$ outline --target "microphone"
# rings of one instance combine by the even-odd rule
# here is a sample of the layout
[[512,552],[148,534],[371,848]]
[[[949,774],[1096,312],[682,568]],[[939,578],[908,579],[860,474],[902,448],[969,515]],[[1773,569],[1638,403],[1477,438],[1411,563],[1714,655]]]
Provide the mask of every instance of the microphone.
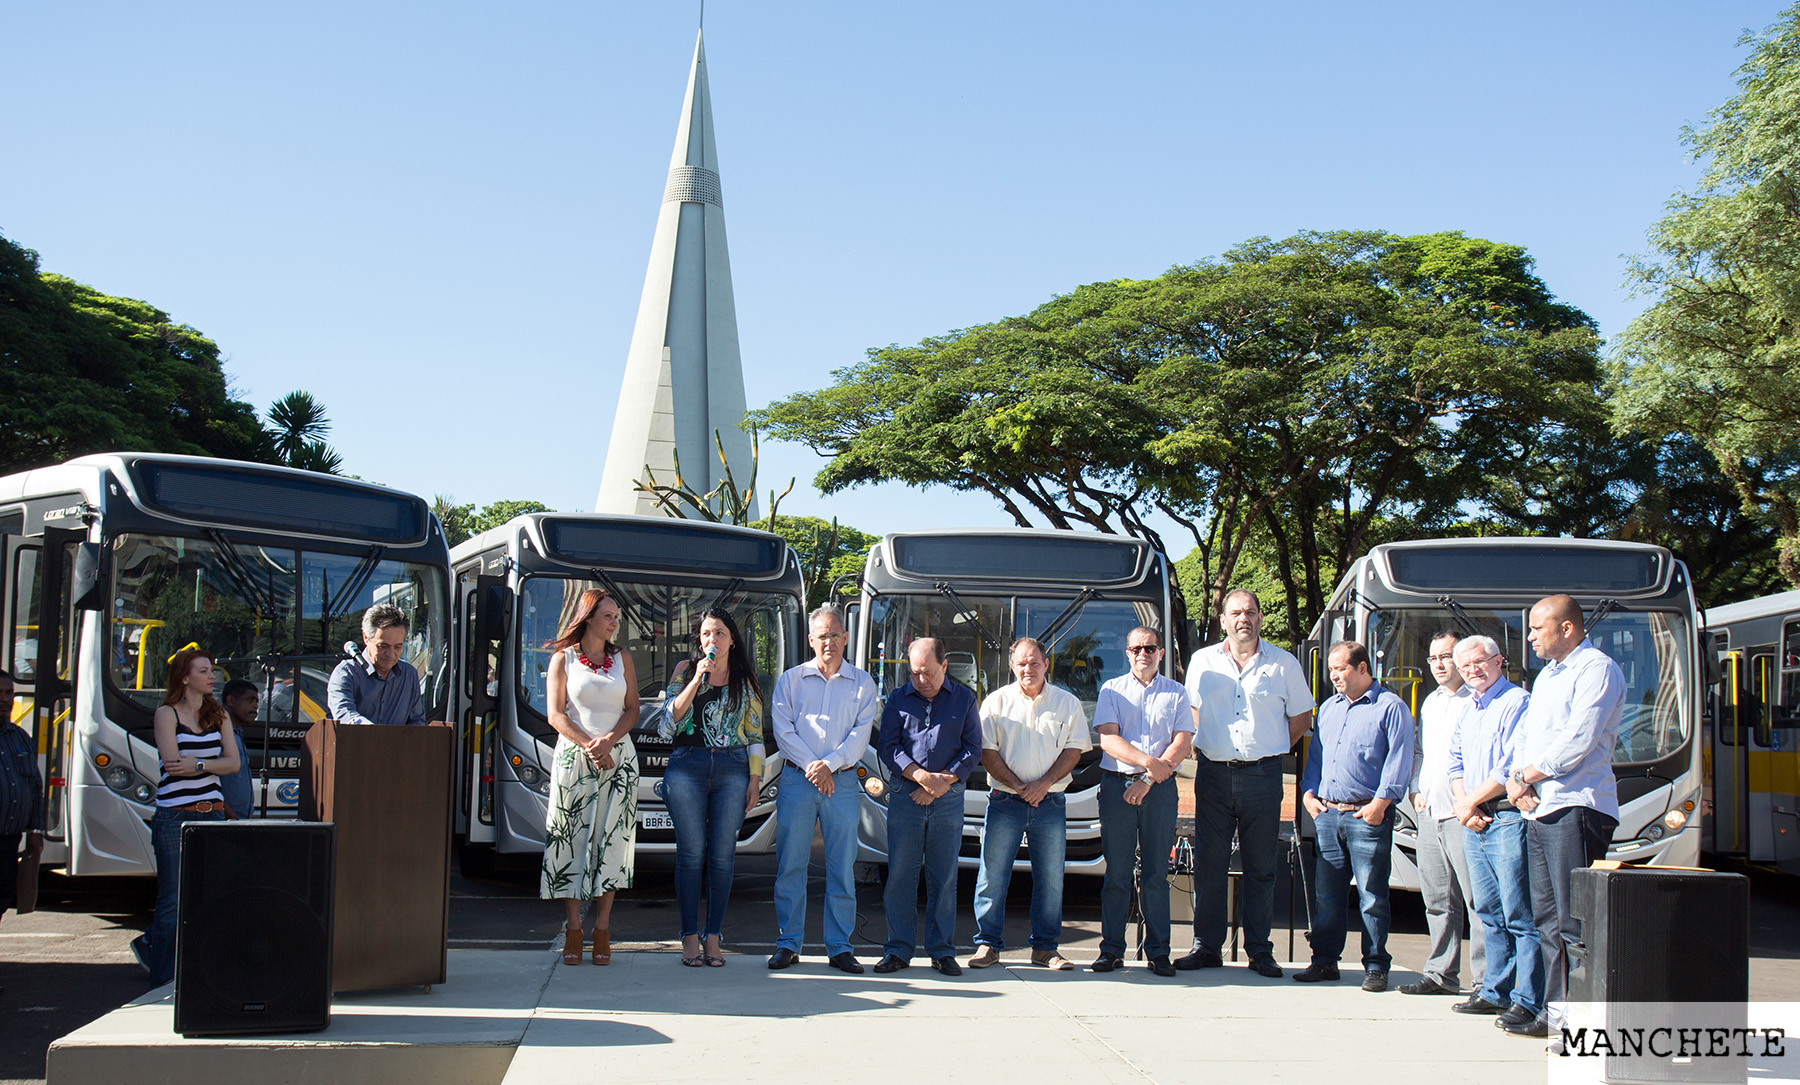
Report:
[[716,660],[716,649],[709,646],[706,651],[706,658],[708,661],[712,661]]
[[361,649],[354,641],[345,641],[342,647],[343,653],[350,659],[366,667],[368,662]]

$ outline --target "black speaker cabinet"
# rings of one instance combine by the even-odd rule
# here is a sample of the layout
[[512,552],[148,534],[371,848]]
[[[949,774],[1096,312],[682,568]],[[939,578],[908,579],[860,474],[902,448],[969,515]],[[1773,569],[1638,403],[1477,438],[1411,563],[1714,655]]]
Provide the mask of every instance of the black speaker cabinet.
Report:
[[1582,922],[1582,942],[1570,948],[1569,1025],[1591,1028],[1577,1040],[1584,1053],[1606,1055],[1604,1079],[1610,1082],[1744,1082],[1746,1064],[1734,1041],[1728,1054],[1694,1038],[1700,1029],[1741,1029],[1747,1024],[1749,880],[1740,874],[1644,868],[1578,869],[1571,873],[1571,913]]
[[334,827],[329,823],[247,821],[187,822],[182,830],[173,1028],[185,1037],[320,1031],[329,1025],[331,990]]

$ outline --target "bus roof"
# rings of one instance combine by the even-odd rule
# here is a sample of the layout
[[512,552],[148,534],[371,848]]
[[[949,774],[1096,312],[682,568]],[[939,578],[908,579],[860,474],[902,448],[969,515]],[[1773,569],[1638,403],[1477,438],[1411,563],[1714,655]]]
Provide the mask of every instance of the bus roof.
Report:
[[1800,614],[1800,590],[1792,590],[1710,608],[1705,613],[1705,625],[1711,629],[1733,623],[1767,617]]
[[[514,539],[528,540],[530,546],[547,559],[576,568],[599,566],[610,571],[625,568],[690,571],[709,575],[769,579],[782,576],[795,561],[785,541],[778,535],[756,528],[707,521],[625,514],[539,512],[522,514],[461,543],[451,551],[453,564],[492,548],[510,548]],[[677,544],[684,540],[698,545],[686,550]]]
[[1160,555],[1147,541],[1127,536],[1071,531],[1015,528],[890,532],[870,554],[864,576],[879,590],[895,590],[907,583],[927,587],[943,581],[1008,588],[1020,586],[1129,587],[1144,583]]
[[[1686,585],[1676,582],[1679,564],[1665,547],[1612,540],[1535,537],[1482,537],[1402,541],[1377,545],[1363,559],[1379,586],[1398,594],[1434,597],[1444,594],[1537,597],[1556,591],[1580,597],[1656,597]],[[1358,590],[1370,588],[1372,579],[1365,574]],[[1355,568],[1346,571],[1346,578],[1357,573]]]

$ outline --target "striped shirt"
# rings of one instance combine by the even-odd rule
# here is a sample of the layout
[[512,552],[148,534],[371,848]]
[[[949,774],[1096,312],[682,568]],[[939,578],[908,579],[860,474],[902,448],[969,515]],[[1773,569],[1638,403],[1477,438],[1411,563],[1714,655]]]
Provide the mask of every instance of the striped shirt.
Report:
[[[196,777],[177,778],[164,773],[159,782],[156,803],[158,807],[178,807],[206,801],[224,803],[217,776],[209,773]],[[220,730],[205,734],[195,734],[178,725],[176,731],[178,751],[181,755],[203,760],[217,760],[224,755]]]

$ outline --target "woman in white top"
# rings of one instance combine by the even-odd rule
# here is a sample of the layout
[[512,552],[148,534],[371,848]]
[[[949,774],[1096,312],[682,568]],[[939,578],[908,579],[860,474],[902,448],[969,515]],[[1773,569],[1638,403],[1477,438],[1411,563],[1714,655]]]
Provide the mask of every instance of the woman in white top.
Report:
[[153,987],[171,982],[174,974],[181,826],[190,821],[222,820],[228,817],[217,777],[237,771],[240,761],[231,720],[211,694],[216,680],[211,654],[195,647],[179,651],[170,662],[163,703],[153,715],[153,731],[162,767],[151,831],[157,869],[157,901],[150,930],[132,942],[132,949],[151,976]]
[[545,647],[553,651],[547,677],[548,720],[559,735],[553,757],[541,890],[543,899],[561,899],[567,908],[563,963],[580,964],[582,952],[581,902],[596,901],[591,959],[601,965],[610,963],[609,922],[615,890],[632,886],[637,819],[636,800],[639,772],[629,733],[639,720],[640,704],[632,657],[614,644],[622,616],[617,602],[601,589],[586,590],[560,636]]

